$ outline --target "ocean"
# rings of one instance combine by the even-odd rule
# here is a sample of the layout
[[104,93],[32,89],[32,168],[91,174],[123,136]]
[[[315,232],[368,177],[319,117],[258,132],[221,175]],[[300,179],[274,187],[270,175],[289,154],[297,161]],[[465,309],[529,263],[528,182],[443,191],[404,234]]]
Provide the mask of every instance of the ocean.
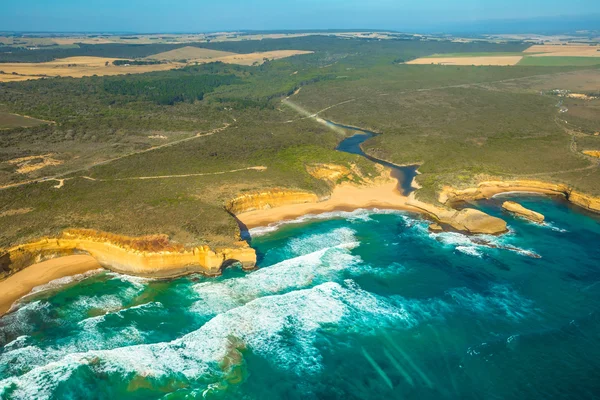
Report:
[[[67,279],[43,287],[23,301],[18,309],[0,319],[0,399],[513,399],[594,399],[600,392],[600,219],[556,198],[524,194],[500,196],[470,205],[508,221],[510,233],[499,237],[427,232],[428,222],[417,215],[402,211],[364,210],[308,216],[276,226],[250,230],[252,245],[259,254],[258,270],[246,273],[233,266],[216,279],[195,275],[172,280],[149,280],[103,271]],[[501,203],[510,198],[546,216],[546,224],[534,224],[502,211]]]

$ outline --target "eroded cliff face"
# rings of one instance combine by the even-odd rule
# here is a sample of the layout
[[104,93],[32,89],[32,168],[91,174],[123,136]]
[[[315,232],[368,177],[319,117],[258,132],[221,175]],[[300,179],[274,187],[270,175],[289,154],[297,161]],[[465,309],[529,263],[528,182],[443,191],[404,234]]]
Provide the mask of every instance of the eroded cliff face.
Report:
[[600,197],[596,197],[585,194],[576,191],[572,191],[567,194],[568,200],[575,204],[588,210],[600,213]]
[[600,212],[600,198],[579,192],[564,184],[559,184],[529,180],[517,180],[513,181],[488,181],[479,183],[478,187],[460,190],[445,186],[439,196],[439,201],[443,204],[451,204],[452,202],[477,200],[489,198],[495,194],[504,192],[517,191],[530,191],[551,194],[563,195],[571,202],[590,211],[596,212]]
[[353,180],[354,176],[353,171],[346,167],[341,165],[333,164],[311,164],[306,166],[307,172],[312,176],[317,179],[323,180],[331,184],[335,185],[339,180],[346,179]]
[[139,276],[170,277],[193,273],[200,273],[211,276],[219,275],[223,267],[235,262],[240,262],[245,269],[255,268],[256,260],[255,251],[244,242],[239,242],[237,247],[213,250],[207,246],[189,248],[169,242],[168,237],[161,235],[134,238],[89,230],[66,230],[58,238],[47,238],[14,247],[4,252],[0,257],[0,279],[8,276],[35,263],[49,259],[74,254],[88,254],[95,258],[103,267],[119,272]]
[[258,192],[253,192],[238,196],[230,201],[226,205],[226,209],[233,214],[239,214],[251,211],[268,209],[292,204],[315,203],[319,201],[319,197],[314,193],[306,191],[281,189],[271,189]]

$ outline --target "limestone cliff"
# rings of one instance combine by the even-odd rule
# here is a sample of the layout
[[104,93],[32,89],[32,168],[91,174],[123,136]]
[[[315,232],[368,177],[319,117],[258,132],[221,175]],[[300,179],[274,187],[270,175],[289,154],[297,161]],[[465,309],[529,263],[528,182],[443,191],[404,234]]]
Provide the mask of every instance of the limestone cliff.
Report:
[[530,220],[537,223],[542,223],[545,218],[543,214],[530,210],[515,202],[509,201],[503,202],[502,208],[513,213]]
[[312,176],[317,179],[323,180],[333,185],[334,185],[339,181],[343,179],[348,179],[352,180],[354,178],[353,173],[350,169],[344,166],[335,164],[311,164],[306,166],[307,172]]
[[138,276],[169,277],[192,273],[201,273],[212,276],[220,274],[223,267],[234,262],[240,262],[245,269],[255,268],[256,252],[243,241],[235,248],[213,250],[206,246],[187,248],[181,245],[170,243],[166,235],[158,235],[134,238],[89,230],[67,230],[56,238],[44,238],[37,241],[13,247],[0,254],[0,279],[12,274],[30,265],[49,259],[72,254],[88,254],[95,258],[103,267],[119,272]]
[[281,189],[272,189],[258,192],[253,192],[241,195],[228,202],[225,207],[230,212],[234,214],[239,214],[250,211],[268,209],[292,204],[315,203],[319,201],[319,197],[314,193],[306,191]]
[[564,184],[559,184],[530,180],[516,180],[512,181],[490,181],[482,182],[475,188],[471,188],[460,190],[445,186],[439,196],[439,201],[443,204],[449,204],[460,201],[469,201],[489,198],[495,194],[512,191],[533,192],[561,195],[565,196],[567,200],[590,211],[596,212],[600,212],[600,197],[596,197],[579,192]]

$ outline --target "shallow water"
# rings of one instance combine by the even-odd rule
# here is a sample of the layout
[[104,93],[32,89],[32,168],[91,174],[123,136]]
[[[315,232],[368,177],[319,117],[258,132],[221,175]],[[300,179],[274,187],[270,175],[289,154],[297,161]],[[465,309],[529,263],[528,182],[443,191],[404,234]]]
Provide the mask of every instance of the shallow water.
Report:
[[484,211],[506,218],[512,233],[501,237],[472,238],[454,233],[429,234],[426,222],[409,213],[386,211],[338,212],[275,227],[252,230],[254,247],[258,250],[260,269],[247,274],[234,267],[215,280],[196,276],[167,281],[152,281],[103,272],[66,286],[41,292],[27,299],[17,311],[0,319],[0,399],[187,399],[194,398],[237,399],[367,399],[594,398],[600,391],[599,369],[600,365],[600,219],[547,197],[518,197],[523,205],[546,215],[548,224],[541,227],[504,213],[499,206],[505,197],[477,203]]

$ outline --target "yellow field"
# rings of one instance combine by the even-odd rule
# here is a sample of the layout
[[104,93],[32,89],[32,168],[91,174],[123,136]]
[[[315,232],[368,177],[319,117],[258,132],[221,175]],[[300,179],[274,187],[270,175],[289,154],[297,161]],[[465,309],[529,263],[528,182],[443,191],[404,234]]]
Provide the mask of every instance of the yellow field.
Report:
[[[218,61],[229,64],[248,65],[253,65],[256,63],[261,64],[266,60],[274,60],[293,56],[313,53],[312,51],[290,50],[280,50],[276,51],[261,52],[246,54],[235,54],[210,60],[211,61]],[[206,60],[193,60],[200,62],[206,62]]]
[[407,64],[414,64],[425,65],[429,64],[452,65],[463,65],[467,66],[471,65],[484,66],[512,66],[517,64],[523,58],[520,56],[483,56],[479,57],[445,57],[425,58],[421,58],[407,62]]
[[[0,82],[22,81],[32,79],[39,79],[45,77],[71,77],[78,78],[95,75],[102,76],[130,74],[136,74],[148,72],[170,70],[185,67],[186,63],[171,62],[153,65],[144,65],[116,66],[112,64],[115,58],[92,57],[71,57],[44,63],[0,63],[0,71],[4,72],[0,77]],[[265,59],[272,60],[303,54],[311,54],[311,51],[285,50],[244,54],[240,54],[203,49],[188,47],[169,52],[155,55],[149,58],[153,58],[158,56],[167,57],[179,54],[192,54],[197,56],[188,63],[204,63],[218,61],[230,64],[249,65],[262,64]],[[175,53],[181,49],[181,53]]]
[[531,54],[531,56],[536,57],[561,56],[574,57],[600,57],[600,46],[578,45],[534,45],[525,50],[524,53],[541,53],[539,54]]
[[[156,71],[163,71],[181,67],[185,64],[176,63],[135,66],[137,65],[125,66],[115,66],[111,63],[116,59],[112,58],[94,57],[69,57],[71,58],[60,59],[44,63],[2,63],[0,67],[4,74],[0,74],[0,82],[5,82],[19,80],[38,79],[44,76],[53,77],[73,77],[78,78],[86,76],[99,75],[99,76],[112,75],[132,74]],[[17,76],[11,74],[17,72]]]
[[234,55],[237,53],[200,48],[191,46],[185,46],[187,47],[180,48],[146,57],[148,59],[155,60],[168,61],[191,60],[201,60],[212,59]]

